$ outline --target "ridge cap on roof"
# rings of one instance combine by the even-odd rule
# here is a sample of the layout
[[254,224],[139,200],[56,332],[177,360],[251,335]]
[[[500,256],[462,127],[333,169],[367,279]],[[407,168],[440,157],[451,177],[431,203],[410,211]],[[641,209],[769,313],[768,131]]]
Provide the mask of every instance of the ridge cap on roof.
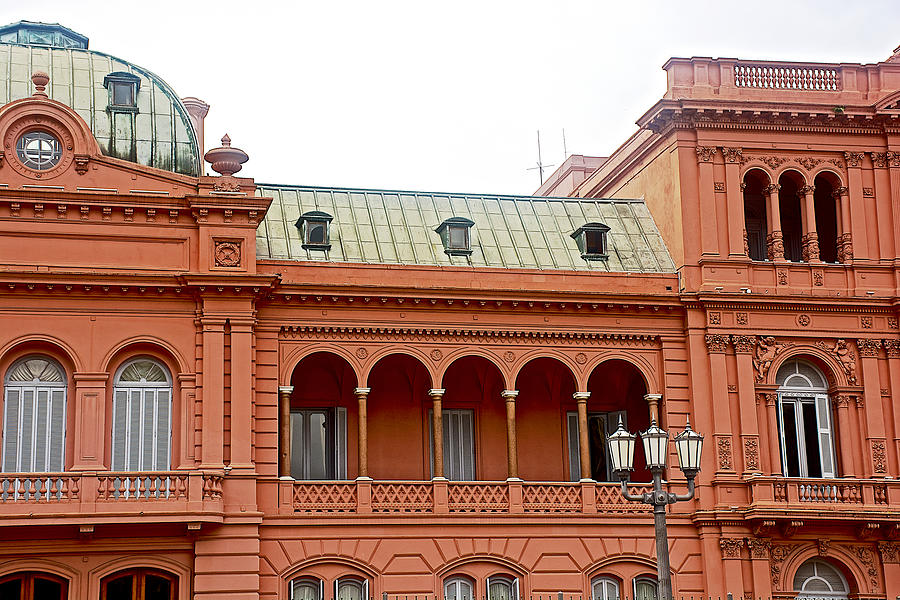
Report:
[[630,203],[637,202],[644,203],[644,198],[597,198],[554,196],[541,196],[493,193],[455,192],[373,188],[328,186],[295,184],[260,183],[256,182],[257,189],[271,188],[282,189],[333,191],[349,192],[406,194],[415,195],[442,196],[490,197],[529,200],[544,200],[582,202],[617,202]]

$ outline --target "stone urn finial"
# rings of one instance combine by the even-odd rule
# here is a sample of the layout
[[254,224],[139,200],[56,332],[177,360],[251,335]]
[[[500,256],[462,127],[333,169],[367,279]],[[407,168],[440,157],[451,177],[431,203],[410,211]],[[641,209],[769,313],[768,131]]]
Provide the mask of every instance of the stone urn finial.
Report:
[[36,89],[33,95],[36,96],[45,98],[49,97],[45,91],[46,87],[50,79],[48,73],[38,70],[32,74],[31,79]]
[[222,146],[217,148],[212,149],[204,155],[204,159],[211,164],[211,168],[222,176],[230,176],[242,169],[242,164],[248,161],[249,157],[245,152],[237,148],[231,148],[231,139],[226,133],[221,140]]

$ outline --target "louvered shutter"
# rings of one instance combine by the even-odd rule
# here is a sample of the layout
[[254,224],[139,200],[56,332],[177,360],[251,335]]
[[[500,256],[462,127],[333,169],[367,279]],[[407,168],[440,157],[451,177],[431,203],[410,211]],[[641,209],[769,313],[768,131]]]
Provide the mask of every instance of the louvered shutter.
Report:
[[819,448],[822,470],[822,476],[825,478],[831,478],[835,477],[835,466],[832,436],[831,422],[828,397],[823,395],[816,396],[817,420],[817,424],[819,440]]
[[49,454],[47,464],[47,470],[51,472],[60,472],[64,470],[66,408],[65,389],[50,389],[50,395],[48,445]]
[[338,600],[339,596],[339,580],[336,579],[333,584],[333,600]]
[[362,581],[362,600],[369,600],[369,582],[367,579]]
[[172,418],[171,411],[172,403],[170,390],[166,389],[157,391],[157,417],[155,447],[155,468],[158,470],[169,470],[171,465],[171,440]]
[[21,431],[19,419],[21,412],[22,394],[20,388],[7,387],[4,405],[4,424],[3,433],[4,437],[3,450],[3,472],[18,472],[19,449],[21,445]]
[[126,454],[128,430],[127,426],[128,420],[128,390],[116,389],[114,393],[113,408],[113,435],[111,469],[114,471],[121,471],[126,470]]
[[17,471],[22,472],[33,472],[33,465],[35,434],[35,390],[32,388],[27,388],[23,390],[23,400],[20,418],[21,443],[19,449],[19,459],[17,467]]
[[567,431],[567,435],[569,458],[569,481],[579,481],[581,477],[580,444],[580,439],[578,427],[578,417],[577,412],[566,412]]

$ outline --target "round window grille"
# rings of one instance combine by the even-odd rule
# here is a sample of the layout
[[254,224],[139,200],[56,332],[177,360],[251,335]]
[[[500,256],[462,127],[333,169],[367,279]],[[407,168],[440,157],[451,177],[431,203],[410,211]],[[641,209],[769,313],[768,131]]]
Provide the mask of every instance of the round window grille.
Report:
[[40,131],[31,131],[21,135],[16,144],[17,155],[22,164],[28,168],[40,171],[44,171],[52,168],[58,164],[62,155],[62,146],[56,137],[48,133]]

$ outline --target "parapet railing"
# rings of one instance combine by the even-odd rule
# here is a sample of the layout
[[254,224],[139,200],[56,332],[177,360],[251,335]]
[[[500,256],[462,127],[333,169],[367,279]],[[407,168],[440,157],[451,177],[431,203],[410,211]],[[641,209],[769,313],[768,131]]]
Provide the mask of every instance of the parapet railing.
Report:
[[750,509],[775,509],[784,508],[813,509],[822,515],[845,511],[865,511],[873,513],[900,512],[900,481],[886,480],[839,478],[832,479],[812,478],[757,477],[749,479],[751,503]]
[[834,68],[786,64],[782,65],[737,63],[734,67],[734,86],[748,88],[797,90],[822,91],[841,91],[841,79],[839,71]]
[[27,473],[0,473],[0,515],[78,513],[82,514],[141,511],[146,512],[162,511],[167,512],[222,511],[222,474],[197,471],[177,471],[173,472],[99,472]]
[[[285,514],[347,513],[354,514],[566,514],[649,514],[649,507],[640,503],[629,502],[621,496],[618,484],[589,482],[527,482],[514,480],[498,482],[455,482],[443,480],[421,481],[376,481],[359,479],[352,481],[304,481],[282,480],[280,484],[280,513]],[[632,493],[642,493],[650,490],[648,485],[631,485]]]

